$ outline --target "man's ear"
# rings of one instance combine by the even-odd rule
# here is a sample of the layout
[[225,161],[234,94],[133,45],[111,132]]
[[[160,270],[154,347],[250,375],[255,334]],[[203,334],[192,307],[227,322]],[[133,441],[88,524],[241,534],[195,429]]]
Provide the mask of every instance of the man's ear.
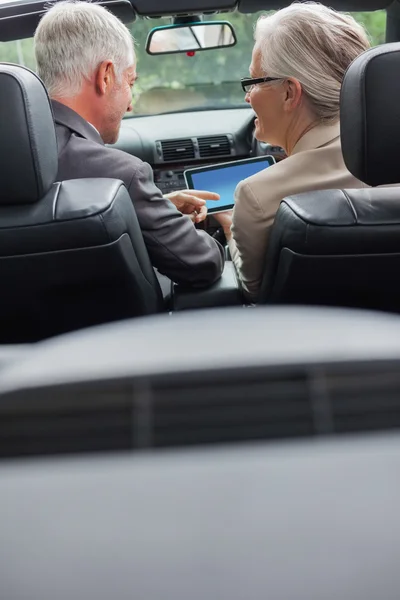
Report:
[[302,87],[299,81],[295,78],[286,80],[285,85],[284,110],[291,111],[299,106],[302,98]]
[[112,85],[114,81],[114,66],[111,60],[106,60],[101,63],[98,68],[95,77],[95,82],[96,92],[100,95],[105,95]]

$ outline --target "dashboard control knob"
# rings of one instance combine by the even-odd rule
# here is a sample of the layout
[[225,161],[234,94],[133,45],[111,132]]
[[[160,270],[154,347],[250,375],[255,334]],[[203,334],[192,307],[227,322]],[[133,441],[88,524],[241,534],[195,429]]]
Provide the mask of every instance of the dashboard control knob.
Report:
[[165,175],[167,176],[165,177],[172,178],[174,176],[174,172],[171,170],[167,171],[166,171]]

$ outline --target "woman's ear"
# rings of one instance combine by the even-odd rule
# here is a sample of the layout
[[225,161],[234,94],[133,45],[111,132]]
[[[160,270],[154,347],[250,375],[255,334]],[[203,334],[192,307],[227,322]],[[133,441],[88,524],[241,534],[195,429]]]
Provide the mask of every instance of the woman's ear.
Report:
[[101,95],[101,96],[105,95],[110,88],[114,80],[114,66],[111,60],[106,60],[101,63],[98,68],[95,77],[95,85],[97,94]]
[[285,81],[285,86],[284,109],[289,112],[293,110],[299,106],[302,96],[302,87],[300,83],[297,79],[292,78]]

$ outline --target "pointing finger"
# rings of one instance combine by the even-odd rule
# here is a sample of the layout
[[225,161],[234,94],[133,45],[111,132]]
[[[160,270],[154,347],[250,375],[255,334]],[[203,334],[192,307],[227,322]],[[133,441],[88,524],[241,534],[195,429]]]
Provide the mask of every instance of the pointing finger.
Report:
[[220,199],[220,195],[217,193],[212,192],[204,190],[190,190],[190,194],[199,198],[202,198],[206,200],[216,200]]

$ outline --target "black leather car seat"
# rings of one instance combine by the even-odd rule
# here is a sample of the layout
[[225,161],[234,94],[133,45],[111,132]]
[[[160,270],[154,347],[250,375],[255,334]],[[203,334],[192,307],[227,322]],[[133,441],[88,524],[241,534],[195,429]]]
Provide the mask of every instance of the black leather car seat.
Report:
[[[343,190],[318,191],[291,196],[283,200],[277,213],[270,239],[260,299],[261,303],[287,303],[347,306],[400,311],[400,187]],[[400,183],[400,43],[392,43],[371,49],[359,56],[348,69],[344,79],[341,95],[341,132],[343,156],[347,167],[354,176],[371,186]]]
[[55,184],[58,163],[55,131],[50,102],[43,84],[34,73],[18,65],[0,64],[0,155],[1,161],[0,174],[0,343],[30,342],[60,333],[103,322],[158,312],[163,308],[161,292],[146,250],[131,199],[121,181],[108,179],[73,180]]

